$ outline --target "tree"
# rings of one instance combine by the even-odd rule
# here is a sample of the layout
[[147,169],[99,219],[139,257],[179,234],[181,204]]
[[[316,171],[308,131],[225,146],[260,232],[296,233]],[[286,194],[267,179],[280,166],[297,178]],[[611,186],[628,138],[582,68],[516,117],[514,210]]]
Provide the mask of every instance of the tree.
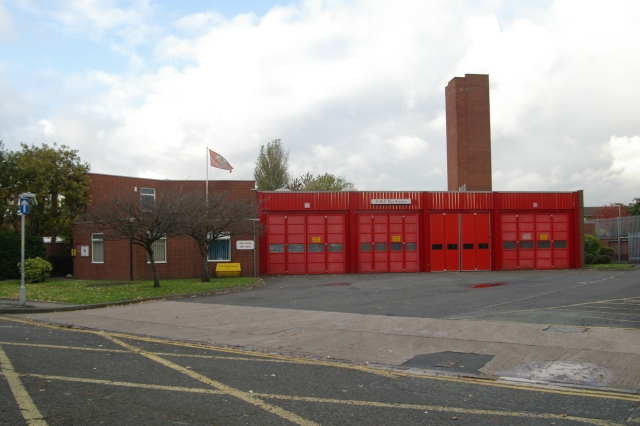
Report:
[[635,197],[633,200],[627,207],[627,209],[630,215],[635,216],[636,216],[640,215],[640,198]]
[[342,176],[335,176],[326,172],[322,175],[318,174],[315,178],[309,171],[307,173],[298,178],[291,180],[287,186],[287,188],[295,191],[339,191],[345,189],[354,189],[354,184]]
[[289,151],[284,149],[279,138],[267,143],[266,149],[264,145],[260,147],[260,152],[254,171],[254,177],[256,184],[258,190],[268,191],[286,187],[290,179],[288,168],[288,163]]
[[[2,161],[11,167],[7,181],[8,187],[4,191],[11,197],[15,197],[24,192],[31,192],[36,194],[37,205],[31,203],[28,225],[31,232],[41,236],[52,236],[54,242],[56,236],[61,236],[67,241],[71,241],[73,233],[73,225],[78,215],[83,212],[88,201],[89,181],[87,174],[90,168],[89,164],[80,160],[77,150],[72,150],[67,146],[54,143],[51,147],[44,143],[41,147],[31,146],[23,143],[21,151],[1,155],[8,157],[8,162]],[[8,218],[17,230],[19,221],[18,210],[14,207],[9,210]]]
[[626,206],[622,205],[619,206],[620,203],[613,203],[611,204],[596,208],[593,217],[595,219],[599,219],[616,218],[620,215],[622,217],[630,216]]
[[148,256],[149,262],[152,268],[154,280],[154,287],[160,287],[153,249],[154,243],[163,239],[181,235],[185,235],[189,218],[185,213],[185,206],[188,206],[189,197],[179,188],[174,190],[157,191],[153,200],[142,199],[140,193],[131,191],[125,191],[102,198],[92,206],[92,213],[86,218],[105,233],[105,237],[109,239],[128,239],[134,244],[144,248]]
[[210,282],[208,270],[208,255],[210,248],[214,242],[222,237],[252,233],[256,225],[251,219],[257,218],[257,210],[255,204],[249,199],[233,199],[227,192],[215,193],[209,193],[208,198],[200,191],[195,191],[190,194],[189,203],[192,207],[187,225],[187,234],[195,240],[203,259],[202,282]]
[[5,220],[5,215],[9,213],[12,209],[12,203],[10,203],[12,193],[11,193],[9,180],[10,176],[10,171],[15,168],[12,162],[11,152],[5,150],[3,142],[0,140],[0,228],[3,227]]

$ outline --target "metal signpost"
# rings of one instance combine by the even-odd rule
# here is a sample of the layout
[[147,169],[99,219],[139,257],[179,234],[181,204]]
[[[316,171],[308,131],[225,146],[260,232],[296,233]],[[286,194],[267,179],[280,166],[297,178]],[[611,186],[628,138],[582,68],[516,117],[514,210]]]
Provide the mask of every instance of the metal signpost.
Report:
[[31,193],[24,193],[19,195],[19,212],[21,216],[21,276],[20,299],[20,305],[21,307],[25,305],[26,297],[25,278],[24,274],[25,264],[25,216],[29,214],[30,210],[30,199],[33,199],[35,204],[37,205],[35,198],[35,194]]

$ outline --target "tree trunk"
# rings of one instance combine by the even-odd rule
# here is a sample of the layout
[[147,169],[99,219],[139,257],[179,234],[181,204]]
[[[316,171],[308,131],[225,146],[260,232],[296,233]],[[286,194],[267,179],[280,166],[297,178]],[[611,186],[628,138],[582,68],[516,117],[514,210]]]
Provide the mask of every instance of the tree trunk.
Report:
[[153,254],[151,247],[147,248],[147,250],[149,257],[149,258],[153,273],[154,283],[153,287],[156,288],[161,288],[160,284],[157,270]]
[[200,252],[203,257],[203,267],[201,279],[202,282],[210,282],[210,280],[208,271],[208,267],[207,250],[203,250],[203,249],[204,248],[200,247]]

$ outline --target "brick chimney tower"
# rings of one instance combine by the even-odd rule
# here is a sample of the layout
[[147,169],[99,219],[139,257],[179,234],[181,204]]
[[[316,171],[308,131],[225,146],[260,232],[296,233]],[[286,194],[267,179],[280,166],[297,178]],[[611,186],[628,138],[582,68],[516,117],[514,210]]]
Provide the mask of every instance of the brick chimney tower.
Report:
[[446,107],[448,191],[492,191],[491,158],[490,108],[489,101],[489,76],[480,74],[465,74],[465,77],[454,77],[445,88]]

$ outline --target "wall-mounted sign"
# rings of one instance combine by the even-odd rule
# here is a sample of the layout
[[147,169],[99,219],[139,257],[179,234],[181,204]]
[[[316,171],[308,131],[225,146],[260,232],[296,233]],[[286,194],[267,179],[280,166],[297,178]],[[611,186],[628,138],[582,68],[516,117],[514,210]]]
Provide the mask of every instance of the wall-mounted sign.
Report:
[[411,199],[371,199],[371,204],[374,205],[411,205],[412,201]]
[[392,236],[392,242],[400,242],[401,240],[401,236]]
[[321,241],[321,237],[319,236],[315,236],[313,237],[312,238],[312,243],[320,243]]
[[89,255],[89,246],[87,245],[81,245],[80,248],[81,257],[88,257]]
[[533,208],[537,208],[538,207],[538,203],[536,202],[533,203]]
[[548,240],[548,234],[540,234],[540,240]]
[[531,240],[532,238],[531,234],[529,233],[523,233],[521,236],[521,240]]
[[240,240],[236,241],[236,249],[239,250],[253,250],[254,248],[254,241],[252,240]]

